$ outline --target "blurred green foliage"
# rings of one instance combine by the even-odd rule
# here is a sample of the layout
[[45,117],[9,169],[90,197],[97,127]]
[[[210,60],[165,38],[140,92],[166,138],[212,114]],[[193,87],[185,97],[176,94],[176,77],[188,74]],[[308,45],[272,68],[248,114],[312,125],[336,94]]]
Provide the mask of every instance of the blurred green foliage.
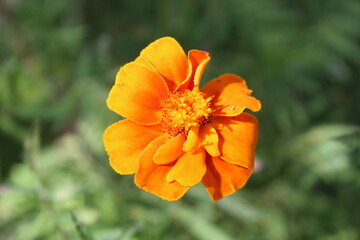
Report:
[[[196,239],[203,240],[250,239],[286,239],[355,240],[360,238],[360,114],[360,2],[356,0],[272,0],[223,1],[219,0],[98,1],[0,0],[0,179],[0,239],[22,240],[33,239],[92,239],[96,240],[155,239]],[[121,118],[106,108],[105,100],[120,66],[134,59],[145,46],[157,38],[168,35],[175,37],[186,50],[195,49],[208,50],[212,58],[203,78],[203,83],[225,72],[238,74],[246,79],[255,96],[262,101],[263,109],[256,114],[260,123],[260,134],[257,155],[258,170],[242,191],[213,204],[202,187],[197,185],[179,202],[166,202],[136,188],[131,176],[119,176],[110,169],[102,144],[102,133],[106,127]]]

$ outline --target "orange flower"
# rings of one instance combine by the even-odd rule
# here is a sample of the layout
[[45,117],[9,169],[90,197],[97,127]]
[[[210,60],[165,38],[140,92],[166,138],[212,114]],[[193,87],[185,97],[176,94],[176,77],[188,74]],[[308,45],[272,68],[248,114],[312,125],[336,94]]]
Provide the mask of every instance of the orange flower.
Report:
[[189,188],[200,182],[202,182],[214,202],[236,191],[245,185],[251,174],[254,166],[254,151],[257,140],[258,124],[256,119],[253,115],[243,112],[245,108],[255,111],[260,110],[261,106],[260,102],[250,95],[252,91],[248,89],[244,80],[238,76],[231,74],[225,74],[209,82],[203,89],[199,90],[199,83],[204,70],[210,59],[206,51],[190,50],[187,57],[182,48],[174,38],[164,37],[152,43],[142,51],[137,59],[120,68],[115,83],[110,92],[107,102],[109,109],[127,118],[108,127],[104,134],[104,144],[107,152],[110,157],[110,165],[118,174],[135,174],[135,182],[137,186],[166,200],[172,201],[181,198]]

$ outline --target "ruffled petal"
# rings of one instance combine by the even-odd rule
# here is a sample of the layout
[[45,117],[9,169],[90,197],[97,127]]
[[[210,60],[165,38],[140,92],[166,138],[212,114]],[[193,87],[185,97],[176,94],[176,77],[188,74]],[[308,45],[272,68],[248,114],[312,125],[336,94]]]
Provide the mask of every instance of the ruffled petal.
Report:
[[110,164],[113,169],[120,174],[131,174],[135,173],[138,169],[139,161],[139,157],[149,143],[156,138],[162,134],[160,125],[147,126],[149,127],[139,125],[128,120],[123,120],[113,124],[106,129],[103,136],[104,144],[105,148],[107,152],[110,157]]
[[188,71],[187,75],[186,80],[181,83],[178,87],[177,90],[193,89],[195,85],[195,87],[199,87],[200,82],[204,71],[206,67],[210,60],[209,53],[205,51],[195,50],[190,50],[188,54]]
[[177,159],[184,153],[182,149],[183,145],[185,141],[185,136],[182,134],[180,134],[173,138],[169,138],[167,142],[160,146],[157,150],[153,158],[154,162],[159,165],[169,164]]
[[135,176],[135,184],[140,188],[144,190],[152,193],[166,200],[171,201],[177,200],[182,197],[189,188],[190,187],[184,186],[175,181],[171,182],[166,182],[166,177],[169,172],[174,165],[174,162],[166,165],[156,165],[153,160],[153,157],[157,149],[167,141],[166,136],[162,136],[150,142],[140,157],[139,165],[139,169]]
[[169,182],[175,181],[185,186],[192,186],[200,182],[206,171],[205,158],[205,152],[203,148],[199,148],[199,149],[193,152],[188,152],[181,156],[176,163],[171,169],[167,175],[166,179],[168,183]]
[[228,196],[244,186],[251,175],[252,171],[246,168],[232,164],[226,162],[217,157],[212,157],[207,155],[206,161],[206,165],[207,169],[202,181],[208,192],[213,201],[217,201],[224,197]]
[[213,96],[210,107],[214,110],[213,115],[228,116],[234,116],[238,115],[243,112],[246,107],[253,111],[259,111],[261,108],[261,103],[255,98],[250,95],[252,91],[247,88],[245,80],[236,75],[232,74],[225,74],[217,78],[212,80],[206,84],[202,91],[208,97]]
[[141,52],[139,57],[135,61],[139,63],[145,64],[156,70],[166,81],[170,90],[173,91],[179,84],[185,80],[187,72],[187,61],[186,56],[182,48],[179,44],[174,38],[168,37],[164,37],[155,41],[150,44]]
[[199,136],[201,143],[207,152],[212,156],[219,156],[220,154],[219,147],[218,149],[218,144],[219,140],[218,135],[215,129],[209,125],[205,125],[200,128]]
[[218,134],[219,138],[219,142],[220,158],[230,163],[234,164],[248,168],[252,170],[254,165],[254,161],[255,149],[257,141],[258,135],[258,123],[256,119],[253,115],[247,113],[243,113],[235,117],[214,117],[211,124],[216,130]]
[[135,62],[131,62],[121,68],[117,75],[115,84],[111,90],[107,100],[107,104],[110,109],[126,118],[127,118],[139,124],[146,125],[156,124],[160,122],[161,118],[161,102],[168,96],[169,92],[167,85],[161,76],[146,66]]

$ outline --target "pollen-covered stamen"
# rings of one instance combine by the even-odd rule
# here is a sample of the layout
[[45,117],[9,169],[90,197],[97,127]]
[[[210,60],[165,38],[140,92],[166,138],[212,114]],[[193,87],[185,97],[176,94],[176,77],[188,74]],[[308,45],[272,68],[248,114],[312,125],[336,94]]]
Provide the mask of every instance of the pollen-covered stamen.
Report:
[[180,91],[170,94],[168,98],[164,102],[162,106],[162,118],[161,122],[163,129],[165,133],[171,136],[175,136],[181,133],[186,135],[190,128],[194,126],[199,126],[205,124],[209,122],[210,114],[212,113],[212,109],[210,107],[210,102],[213,97],[204,98],[204,94],[197,89],[195,87],[192,91],[188,90]]

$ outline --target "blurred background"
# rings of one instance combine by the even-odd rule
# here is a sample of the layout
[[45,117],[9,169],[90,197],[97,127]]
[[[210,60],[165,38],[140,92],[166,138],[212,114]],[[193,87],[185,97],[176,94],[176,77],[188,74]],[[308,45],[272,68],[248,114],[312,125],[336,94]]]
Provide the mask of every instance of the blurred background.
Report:
[[[47,239],[126,240],[232,240],[279,240],[286,239],[355,240],[360,239],[360,6],[359,0],[227,0],[159,0],[155,1],[143,0],[100,1],[92,0],[0,0],[0,226],[0,239],[9,240]],[[121,118],[106,108],[105,101],[120,66],[136,58],[142,49],[156,39],[163,36],[174,36],[186,50],[197,49],[209,51],[212,59],[206,70],[202,84],[226,72],[242,75],[263,105],[262,111],[255,113],[261,123],[255,172],[244,189],[216,203],[212,203],[203,186],[195,186],[178,202],[166,202],[137,188],[133,183],[133,176],[119,176],[109,167],[102,141],[103,129]]]

